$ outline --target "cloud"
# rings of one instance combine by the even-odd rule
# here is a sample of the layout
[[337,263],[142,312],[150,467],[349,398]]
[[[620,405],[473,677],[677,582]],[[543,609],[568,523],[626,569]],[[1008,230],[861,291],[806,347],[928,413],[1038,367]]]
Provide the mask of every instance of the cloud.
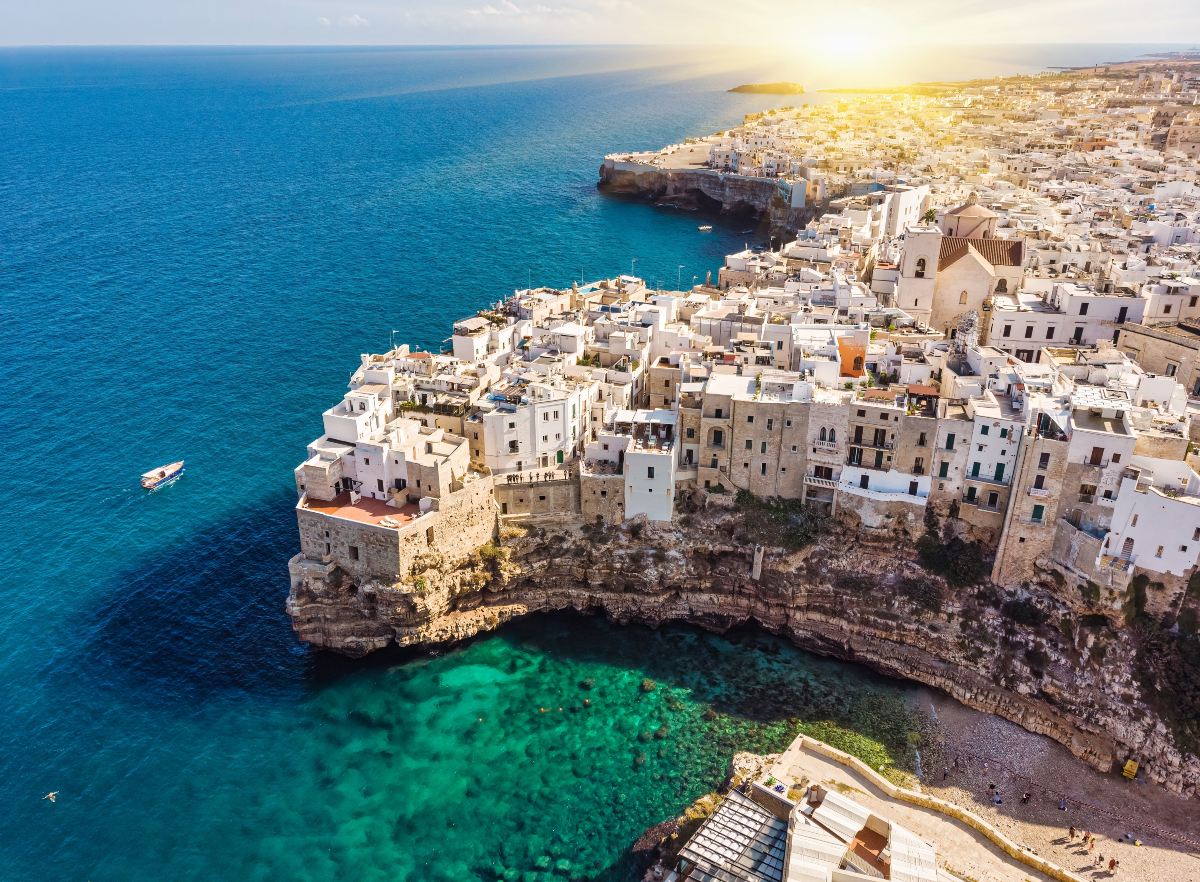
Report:
[[481,7],[466,9],[467,14],[474,16],[505,16],[530,18],[544,16],[570,14],[579,11],[568,7],[555,7],[539,3],[533,6],[521,7],[511,0],[500,0],[494,4],[490,2]]
[[317,23],[323,27],[330,27],[332,23],[328,17],[322,16],[317,19]]
[[341,27],[356,28],[368,27],[370,24],[369,20],[356,13],[354,14],[346,15],[339,18],[338,23]]

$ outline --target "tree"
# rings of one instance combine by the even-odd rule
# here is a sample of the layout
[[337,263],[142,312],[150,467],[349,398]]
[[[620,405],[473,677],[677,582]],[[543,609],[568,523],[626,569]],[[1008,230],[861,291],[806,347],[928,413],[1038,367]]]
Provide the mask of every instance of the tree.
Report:
[[927,224],[931,224],[935,222],[936,218],[936,211],[932,208],[927,210],[922,214],[921,219],[922,223]]

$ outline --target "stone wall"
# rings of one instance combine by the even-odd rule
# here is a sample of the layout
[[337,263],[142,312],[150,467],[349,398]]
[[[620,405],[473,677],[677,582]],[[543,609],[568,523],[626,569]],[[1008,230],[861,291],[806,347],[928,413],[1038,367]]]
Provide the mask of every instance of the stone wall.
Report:
[[577,517],[580,510],[580,492],[579,481],[572,477],[566,479],[534,482],[507,483],[502,475],[495,479],[495,499],[501,515],[507,521],[517,521],[549,515],[568,515]]
[[623,475],[583,475],[580,484],[580,501],[582,522],[590,524],[600,521],[609,524],[620,524],[624,519],[624,492],[625,484]]

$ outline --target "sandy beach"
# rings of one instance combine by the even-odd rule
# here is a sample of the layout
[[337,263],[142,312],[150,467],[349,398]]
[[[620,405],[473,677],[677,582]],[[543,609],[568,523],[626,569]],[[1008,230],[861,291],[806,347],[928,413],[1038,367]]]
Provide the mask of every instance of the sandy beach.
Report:
[[[923,789],[977,812],[1014,839],[1061,866],[1097,880],[1122,879],[1200,882],[1200,803],[1181,798],[1146,780],[1127,781],[1118,771],[1103,775],[1072,756],[1062,745],[997,717],[982,715],[941,694],[924,693],[921,709],[936,720],[930,742],[922,748]],[[1082,838],[1085,831],[1097,837],[1090,853]],[[994,783],[1003,801],[997,806],[988,787]],[[1110,858],[1120,861],[1115,875],[1107,871]],[[1077,832],[1073,840],[1068,834],[1072,824]],[[1031,795],[1027,804],[1020,801],[1027,791]],[[1067,801],[1066,811],[1058,808],[1062,799]],[[1096,865],[1097,855],[1103,855],[1103,865]]]

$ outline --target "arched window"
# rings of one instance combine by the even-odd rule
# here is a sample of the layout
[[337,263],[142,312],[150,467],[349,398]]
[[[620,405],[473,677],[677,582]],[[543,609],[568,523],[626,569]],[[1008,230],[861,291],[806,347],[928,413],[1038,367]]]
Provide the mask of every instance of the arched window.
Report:
[[995,289],[995,293],[1007,293],[1007,280],[1001,277],[997,282]]
[[961,292],[959,300],[960,305],[965,305],[968,301],[968,294],[965,290]]
[[925,276],[927,263],[925,258],[919,258],[916,263],[915,277],[920,278],[924,278]]
[[855,356],[853,363],[853,371],[861,371],[863,368],[863,358],[860,356]]
[[823,426],[819,432],[819,440],[824,443],[827,439],[827,434],[826,430]]
[[831,428],[828,434],[828,442],[832,443],[836,442],[836,433],[835,429]]

